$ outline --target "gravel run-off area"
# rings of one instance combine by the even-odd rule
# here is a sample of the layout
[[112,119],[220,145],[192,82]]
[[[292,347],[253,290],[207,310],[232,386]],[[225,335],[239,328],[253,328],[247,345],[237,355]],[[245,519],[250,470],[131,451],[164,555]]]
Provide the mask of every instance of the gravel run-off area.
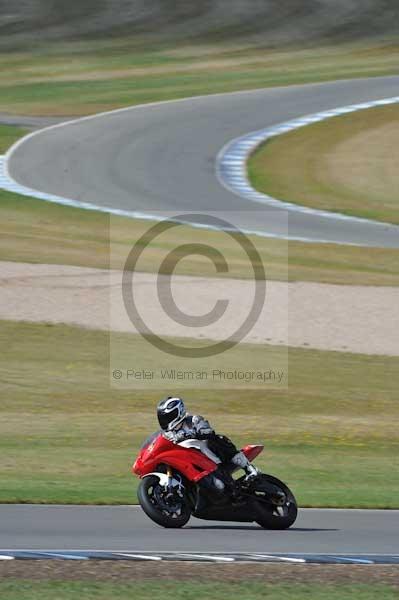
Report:
[[[266,286],[266,299],[261,308],[260,315],[252,329],[242,341],[250,343],[275,344],[369,354],[399,356],[399,288],[364,286],[345,286],[304,282],[288,282],[269,281]],[[65,323],[95,329],[135,333],[141,328],[133,324],[125,308],[121,292],[122,272],[72,266],[0,262],[0,319],[18,321]],[[211,311],[219,298],[227,300],[228,304],[224,314],[213,324],[200,327],[182,324],[166,313],[159,301],[158,291],[167,296],[167,279],[161,277],[157,290],[157,276],[149,273],[134,273],[133,289],[136,305],[142,318],[157,335],[219,340],[234,332],[245,319],[254,299],[254,282],[246,280],[174,276],[171,285],[172,296],[180,310],[195,317]]]

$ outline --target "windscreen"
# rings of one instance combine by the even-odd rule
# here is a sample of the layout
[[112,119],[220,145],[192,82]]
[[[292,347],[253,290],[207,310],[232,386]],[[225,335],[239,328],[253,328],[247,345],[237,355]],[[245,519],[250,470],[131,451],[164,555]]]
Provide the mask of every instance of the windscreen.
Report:
[[146,438],[142,445],[140,449],[142,450],[143,449],[150,445],[161,433],[160,429]]

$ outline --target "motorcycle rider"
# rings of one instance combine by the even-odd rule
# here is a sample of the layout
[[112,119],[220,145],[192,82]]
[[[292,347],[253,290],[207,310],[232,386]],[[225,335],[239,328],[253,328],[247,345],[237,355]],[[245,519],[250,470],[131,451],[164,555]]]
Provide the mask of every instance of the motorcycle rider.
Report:
[[[239,451],[231,440],[225,436],[217,434],[206,419],[199,415],[191,415],[186,410],[183,400],[179,397],[169,396],[158,404],[157,413],[159,423],[165,438],[177,444],[187,439],[207,440],[208,448],[220,459],[222,464],[231,463],[245,470],[247,482],[256,477],[259,473],[258,469],[251,464],[243,452]],[[202,479],[202,485],[214,491],[222,498],[225,488],[224,477],[217,472]]]

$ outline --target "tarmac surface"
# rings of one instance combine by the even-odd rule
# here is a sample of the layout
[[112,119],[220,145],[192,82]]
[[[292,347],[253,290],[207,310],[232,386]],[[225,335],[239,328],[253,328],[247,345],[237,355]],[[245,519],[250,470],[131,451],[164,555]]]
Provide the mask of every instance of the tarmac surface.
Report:
[[164,529],[154,524],[138,506],[65,506],[43,505],[0,505],[0,542],[2,550],[85,550],[143,552],[155,553],[160,552],[264,553],[359,554],[399,554],[399,511],[314,509],[300,509],[297,520],[291,529],[283,531],[267,531],[254,524],[207,521],[192,518],[184,528],[179,530]]
[[337,219],[333,214],[325,217],[296,210],[277,209],[239,197],[222,186],[215,173],[216,157],[225,144],[238,136],[308,114],[361,102],[397,96],[399,92],[399,77],[384,77],[285,87],[216,95],[128,108],[73,121],[37,132],[14,147],[8,162],[9,173],[18,183],[33,189],[75,200],[113,209],[169,216],[193,211],[202,215],[190,219],[206,224],[208,212],[219,211],[220,216],[249,231],[260,231],[277,236],[385,247],[399,247],[399,227],[365,221]]

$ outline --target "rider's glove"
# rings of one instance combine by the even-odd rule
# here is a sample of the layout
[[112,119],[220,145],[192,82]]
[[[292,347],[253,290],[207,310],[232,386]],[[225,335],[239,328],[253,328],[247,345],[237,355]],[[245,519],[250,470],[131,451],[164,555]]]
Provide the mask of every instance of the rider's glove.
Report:
[[188,434],[183,430],[179,430],[181,431],[174,432],[172,431],[166,432],[163,434],[165,438],[174,443],[178,443],[182,441],[187,437],[191,437],[186,435]]
[[190,437],[191,436],[186,434],[189,433],[183,430],[179,430],[181,431],[177,431],[174,435],[174,442],[177,443],[181,442],[182,441],[188,437]]
[[215,433],[213,429],[207,420],[203,417],[199,415],[193,415],[193,427],[196,432],[196,439],[207,439],[213,436]]

